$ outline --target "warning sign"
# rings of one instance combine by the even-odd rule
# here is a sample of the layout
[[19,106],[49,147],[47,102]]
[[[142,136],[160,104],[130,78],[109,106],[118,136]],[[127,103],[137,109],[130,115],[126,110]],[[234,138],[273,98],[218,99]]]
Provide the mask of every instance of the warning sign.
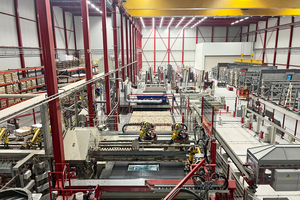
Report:
[[287,176],[288,177],[290,177],[289,173]]

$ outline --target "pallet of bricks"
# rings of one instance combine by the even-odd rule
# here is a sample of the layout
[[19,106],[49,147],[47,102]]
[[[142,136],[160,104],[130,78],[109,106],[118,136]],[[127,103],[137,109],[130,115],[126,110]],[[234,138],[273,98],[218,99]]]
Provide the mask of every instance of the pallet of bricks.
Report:
[[[1,87],[0,88],[0,94],[7,94],[14,93],[19,91],[19,88],[18,83],[14,83],[17,81],[18,81],[18,76],[16,72],[12,73],[2,74],[0,74],[0,84],[10,83],[12,83]],[[12,99],[14,98],[11,98],[7,99],[1,99],[1,108],[4,108],[20,101],[20,98]]]

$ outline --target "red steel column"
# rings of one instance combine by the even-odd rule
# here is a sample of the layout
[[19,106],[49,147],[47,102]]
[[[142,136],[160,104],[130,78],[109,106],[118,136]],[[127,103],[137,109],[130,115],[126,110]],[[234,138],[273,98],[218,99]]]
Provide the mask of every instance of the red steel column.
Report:
[[63,9],[63,18],[64,30],[65,44],[66,51],[67,55],[69,55],[68,42],[67,35],[66,20],[65,16],[65,12]]
[[[52,84],[47,84],[47,94],[49,97],[58,93],[57,76],[56,71],[55,58],[53,36],[51,20],[51,13],[49,0],[38,0],[38,10],[40,22],[41,30],[42,42],[44,59],[45,63],[45,76],[46,82]],[[64,150],[62,133],[61,112],[60,108],[59,99],[57,98],[49,102],[49,110],[51,127],[53,148],[53,152],[55,163],[65,163]],[[62,171],[62,168],[59,166],[54,169],[57,171]]]
[[[288,51],[287,60],[286,69],[289,69],[290,62],[291,50],[292,43],[293,31],[294,25],[291,25],[290,28],[290,34],[289,43],[289,47]],[[294,16],[292,16],[292,22],[290,23],[294,23]]]
[[[278,40],[279,32],[279,28],[276,29],[275,44],[274,51],[273,62],[273,66],[277,65],[276,64],[276,58],[277,54],[276,50],[277,52]],[[277,25],[275,26],[279,26],[280,22],[280,17],[278,17],[277,21]]]
[[[105,74],[109,72],[108,57],[108,52],[107,37],[106,18],[107,14],[106,9],[106,0],[101,0],[102,19],[103,40],[103,45],[104,63],[104,72]],[[105,83],[106,101],[106,113],[107,115],[110,114],[111,110],[111,106],[110,85],[109,75],[106,75],[105,78]],[[85,1],[87,0],[83,0]]]
[[255,35],[254,42],[257,42],[257,35],[258,27],[258,23],[256,23],[256,28]]
[[74,36],[74,43],[75,49],[77,52],[77,47],[76,38],[76,34],[75,23],[75,19],[73,13],[72,15],[73,26]]
[[168,53],[168,65],[170,62],[170,50],[171,52],[170,45],[170,27],[168,30],[168,51],[167,49]]
[[156,71],[156,30],[155,25],[153,31],[154,29],[154,74]]
[[143,69],[142,68],[142,34],[140,34],[139,40],[140,50],[141,52],[139,52],[139,62],[140,60],[139,70]]
[[[89,20],[89,16],[88,5],[87,0],[81,0],[81,9],[82,19],[83,33],[84,45],[85,63],[86,77],[86,81],[88,81],[93,78],[92,71],[91,56],[90,52],[91,50],[90,37]],[[88,107],[89,117],[89,126],[92,127],[94,126],[94,114],[95,116],[94,109],[94,98],[93,83],[87,84]],[[104,34],[104,29],[103,31],[103,36]]]
[[[113,32],[114,48],[115,66],[115,70],[118,70],[118,41],[117,24],[117,17],[116,10],[116,6],[114,3],[113,8]],[[119,71],[117,71],[115,72],[116,82],[116,92],[118,107],[118,113],[120,113],[120,101],[119,84],[119,79],[118,81],[119,75]]]
[[55,15],[54,10],[52,5],[51,7],[51,14],[52,18],[51,16],[52,22],[52,29],[53,33],[54,47],[55,49],[54,50],[56,57],[59,55],[56,55],[57,44],[56,39],[55,26],[55,22],[54,21]]
[[196,28],[196,45],[198,42],[198,25]]
[[128,28],[129,24],[128,26],[128,21],[127,17],[124,18],[126,19],[125,22],[126,22],[125,26],[125,30],[126,44],[126,52],[127,68],[127,75],[128,79],[130,77],[129,74],[130,74],[129,65],[128,66],[129,62],[129,52],[128,37]]
[[121,34],[120,38],[121,36],[121,47],[122,63],[122,79],[124,83],[125,79],[125,70],[124,66],[125,66],[124,49],[124,42],[123,27],[123,17],[121,9],[119,9],[120,13],[120,26],[121,30],[119,31],[121,31],[120,36]]
[[[38,39],[39,47],[41,50],[42,52],[42,44],[41,40],[40,25],[38,11],[38,0],[35,0],[34,2],[35,6],[36,16],[36,21],[37,29]],[[44,58],[42,53],[40,53],[40,56],[41,66],[45,65],[44,64]]]
[[[23,47],[21,31],[20,20],[19,11],[18,0],[14,0],[14,4],[15,14],[16,24],[18,40],[19,47],[20,57],[21,68],[25,68],[25,60],[24,56]],[[22,73],[23,78],[24,77],[26,77],[26,73],[24,70]]]
[[297,130],[298,120],[296,120],[295,128],[294,135],[295,137],[297,133]]
[[[130,62],[131,64],[133,60],[132,57],[132,33],[131,35],[132,30],[131,26],[132,26],[131,22],[129,20],[129,38],[130,52]],[[131,83],[133,81],[132,74],[132,63],[129,68],[130,70],[130,79]]]
[[[266,46],[267,40],[267,30],[265,30],[264,40],[263,49],[262,59],[262,63],[264,63],[265,57]],[[268,19],[266,22],[265,28],[267,29],[268,27]]]
[[242,42],[242,36],[243,30],[241,25],[240,32],[240,42]]
[[[282,128],[284,129],[285,119],[285,113],[283,116]],[[282,140],[285,134],[283,133],[285,132],[281,132],[281,138]]]
[[182,64],[184,64],[184,41],[185,33],[185,29],[183,29],[182,32],[183,32],[182,41]]
[[228,42],[228,29],[229,29],[227,25],[226,30],[226,42]]
[[247,40],[246,40],[248,43],[249,39],[249,26],[251,25],[248,25],[247,32]]
[[[135,62],[136,57],[135,52],[136,48],[135,43],[135,34],[136,36],[135,32],[135,28],[136,27],[132,26],[132,48],[133,46],[132,52],[133,58],[133,62]],[[135,82],[135,64],[132,64],[132,73],[134,84]]]
[[211,42],[213,42],[214,34],[214,26],[212,26],[212,31],[211,38]]

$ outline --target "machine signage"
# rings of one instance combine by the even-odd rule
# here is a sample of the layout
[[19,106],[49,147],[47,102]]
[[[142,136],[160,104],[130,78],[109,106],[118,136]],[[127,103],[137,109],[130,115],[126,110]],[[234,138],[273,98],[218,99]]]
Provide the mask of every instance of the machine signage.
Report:
[[212,135],[212,125],[203,115],[202,118],[203,125],[207,132],[211,135]]

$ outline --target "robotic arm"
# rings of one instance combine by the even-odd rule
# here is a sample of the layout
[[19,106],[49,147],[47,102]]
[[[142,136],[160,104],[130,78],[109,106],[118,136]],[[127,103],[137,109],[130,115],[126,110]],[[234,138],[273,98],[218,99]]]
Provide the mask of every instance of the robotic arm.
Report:
[[194,159],[194,155],[197,153],[200,154],[201,153],[200,148],[195,146],[194,144],[193,146],[192,146],[188,149],[189,155],[189,163],[192,164]]
[[4,144],[4,145],[7,149],[9,141],[9,136],[8,138],[9,135],[7,129],[8,128],[1,128],[0,131],[0,140],[3,140]]

